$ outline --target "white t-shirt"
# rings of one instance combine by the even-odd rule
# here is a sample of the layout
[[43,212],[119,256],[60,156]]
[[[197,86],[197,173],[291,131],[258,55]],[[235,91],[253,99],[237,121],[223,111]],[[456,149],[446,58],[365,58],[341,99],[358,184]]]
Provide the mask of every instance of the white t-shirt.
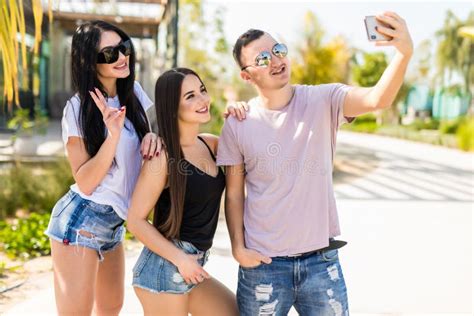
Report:
[[[76,183],[71,186],[71,190],[77,193],[84,198],[100,204],[110,205],[122,219],[126,220],[131,197],[140,171],[142,161],[142,157],[140,153],[140,144],[138,136],[130,121],[126,118],[124,128],[122,129],[120,139],[116,150],[115,161],[100,184],[91,195],[85,195],[81,191]],[[79,96],[76,93],[67,103],[63,111],[62,126],[62,136],[65,147],[70,136],[82,137],[81,129],[79,124],[80,102]],[[144,91],[138,82],[134,82],[134,91],[145,111],[154,104]],[[120,107],[119,99],[117,95],[116,97],[107,99],[108,105],[116,108]]]

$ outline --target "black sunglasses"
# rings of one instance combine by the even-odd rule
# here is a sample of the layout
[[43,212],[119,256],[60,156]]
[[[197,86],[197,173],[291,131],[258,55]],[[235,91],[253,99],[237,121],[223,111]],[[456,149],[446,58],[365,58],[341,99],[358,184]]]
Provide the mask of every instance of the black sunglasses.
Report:
[[270,63],[272,58],[272,54],[280,58],[282,58],[286,57],[288,53],[288,49],[286,45],[281,43],[276,43],[272,48],[271,53],[267,51],[263,51],[257,55],[255,59],[255,63],[254,64],[245,66],[241,68],[242,71],[250,67],[254,66],[264,68],[268,67]]
[[128,56],[131,54],[132,46],[131,40],[126,40],[113,47],[107,47],[100,51],[97,56],[97,63],[100,64],[109,64],[113,63],[117,61],[119,57],[119,52],[121,52],[124,56]]

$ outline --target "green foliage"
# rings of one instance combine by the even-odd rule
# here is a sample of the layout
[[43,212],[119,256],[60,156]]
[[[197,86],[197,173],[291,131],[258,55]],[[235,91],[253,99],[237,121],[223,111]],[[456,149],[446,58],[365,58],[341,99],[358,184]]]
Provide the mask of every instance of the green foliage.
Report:
[[31,166],[26,164],[17,163],[3,171],[0,180],[0,210],[0,219],[9,216],[14,216],[18,210],[24,210],[30,212],[37,212],[42,213],[49,212],[60,197],[65,194],[74,181],[67,160],[64,159],[57,162],[48,164]]
[[2,278],[6,277],[7,273],[11,272],[15,272],[22,269],[21,268],[24,266],[22,264],[12,265],[7,265],[7,262],[4,261],[0,262],[0,284],[1,285],[5,284],[5,282],[1,280],[1,278]]
[[211,121],[203,127],[203,131],[212,133],[219,134],[223,123],[222,113],[225,106],[224,97],[224,89],[230,85],[231,76],[229,71],[236,68],[232,59],[228,44],[225,37],[224,28],[224,22],[222,18],[224,11],[223,7],[218,7],[213,14],[212,19],[206,19],[203,1],[199,0],[180,0],[180,23],[183,23],[180,28],[179,37],[180,65],[192,69],[197,72],[205,84],[211,98]]
[[372,87],[378,82],[382,75],[388,64],[386,56],[383,52],[379,52],[375,53],[363,53],[363,59],[364,61],[362,65],[356,64],[353,67],[353,73],[352,73],[354,81],[360,86],[365,87]]
[[45,133],[48,122],[48,118],[46,114],[42,111],[37,109],[35,111],[35,115],[34,119],[30,118],[29,109],[17,109],[14,114],[7,124],[8,128],[14,129],[23,134],[32,135],[36,131],[41,133]]
[[378,129],[379,127],[376,122],[365,122],[349,127],[348,129],[352,130],[351,131],[367,133],[375,133]]
[[302,43],[296,50],[295,57],[292,61],[292,81],[296,83],[305,84],[318,84],[334,82],[346,82],[348,65],[350,57],[350,50],[343,39],[339,37],[333,38],[330,42],[323,44],[324,31],[314,13],[308,11],[305,17],[305,22]]
[[440,124],[441,123],[437,120],[433,119],[426,119],[424,120],[420,119],[416,119],[415,121],[410,124],[405,126],[406,128],[417,131],[424,130],[436,130],[439,128]]
[[471,11],[466,21],[459,19],[452,11],[448,10],[446,16],[443,27],[435,33],[439,41],[436,53],[439,76],[442,84],[447,79],[449,80],[454,72],[462,75],[463,81],[463,89],[468,92],[474,82],[474,69],[473,65],[474,55],[474,41],[472,37],[464,36],[459,32],[462,27],[474,25],[474,11]]
[[465,120],[461,122],[458,129],[457,128],[456,136],[458,143],[459,148],[466,151],[474,151],[474,118],[470,118]]
[[7,270],[6,267],[6,262],[2,262],[4,261],[0,262],[0,278],[4,277],[5,275],[5,271]]
[[372,113],[368,113],[357,117],[351,124],[354,125],[358,125],[363,123],[372,122],[376,122],[376,116]]
[[0,221],[0,249],[11,257],[18,257],[24,259],[50,254],[50,247],[49,238],[44,233],[44,231],[47,227],[50,216],[48,213],[44,214],[31,213],[28,218],[18,219],[14,219],[10,224],[4,221]]
[[125,222],[124,226],[126,230],[125,233],[125,240],[134,240],[135,238],[135,237],[127,228],[127,222]]
[[222,109],[225,107],[224,100],[218,100],[221,102],[212,102],[210,108],[210,112],[212,119],[211,121],[202,127],[202,132],[205,132],[210,133],[216,135],[220,135],[221,129],[224,122]]
[[376,120],[376,116],[371,113],[367,113],[369,114],[362,115],[360,116],[350,124],[346,124],[342,125],[343,129],[357,132],[372,133],[376,132],[377,131],[379,126],[377,125]]
[[441,122],[440,123],[439,129],[441,133],[446,134],[456,134],[457,131],[459,127],[465,120],[465,118],[457,118],[459,119],[451,120],[445,120]]
[[440,145],[467,151],[474,151],[474,118],[463,117],[455,120],[447,121],[440,121],[433,119],[418,119],[408,125],[399,126],[393,125],[377,125],[374,114],[367,114],[359,117],[352,123],[343,125],[343,129],[357,132],[372,133],[376,133],[380,135],[388,136],[436,145]]
[[225,37],[224,26],[224,21],[220,17],[224,14],[224,10],[222,7],[218,7],[215,13],[216,20],[215,21],[215,30],[218,36],[214,46],[214,50],[219,53],[223,54],[227,54],[229,51],[229,46],[227,42]]

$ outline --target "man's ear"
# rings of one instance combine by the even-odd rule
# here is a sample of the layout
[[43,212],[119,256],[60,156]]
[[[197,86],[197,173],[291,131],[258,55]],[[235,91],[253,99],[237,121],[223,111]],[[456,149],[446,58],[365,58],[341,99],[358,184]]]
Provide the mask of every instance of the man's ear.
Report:
[[248,83],[252,83],[252,79],[250,75],[247,71],[244,70],[240,72],[240,77],[245,81]]

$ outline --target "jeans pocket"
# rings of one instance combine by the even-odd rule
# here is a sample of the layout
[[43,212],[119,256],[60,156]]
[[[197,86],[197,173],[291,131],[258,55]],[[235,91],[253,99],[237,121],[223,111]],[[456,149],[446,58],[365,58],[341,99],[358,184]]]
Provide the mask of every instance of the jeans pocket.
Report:
[[52,210],[51,217],[59,217],[63,211],[67,208],[74,199],[76,195],[71,191],[70,191],[64,195],[55,205]]
[[260,268],[265,264],[263,263],[261,263],[255,266],[247,267],[243,267],[245,266],[240,265],[240,267],[242,270],[249,271],[256,270]]
[[323,261],[328,262],[336,261],[338,258],[338,250],[336,249],[332,249],[334,250],[329,250],[325,251],[322,253],[322,257]]
[[89,200],[84,200],[85,204],[85,208],[96,214],[107,215],[113,214],[115,212],[112,206],[103,204],[99,204]]

